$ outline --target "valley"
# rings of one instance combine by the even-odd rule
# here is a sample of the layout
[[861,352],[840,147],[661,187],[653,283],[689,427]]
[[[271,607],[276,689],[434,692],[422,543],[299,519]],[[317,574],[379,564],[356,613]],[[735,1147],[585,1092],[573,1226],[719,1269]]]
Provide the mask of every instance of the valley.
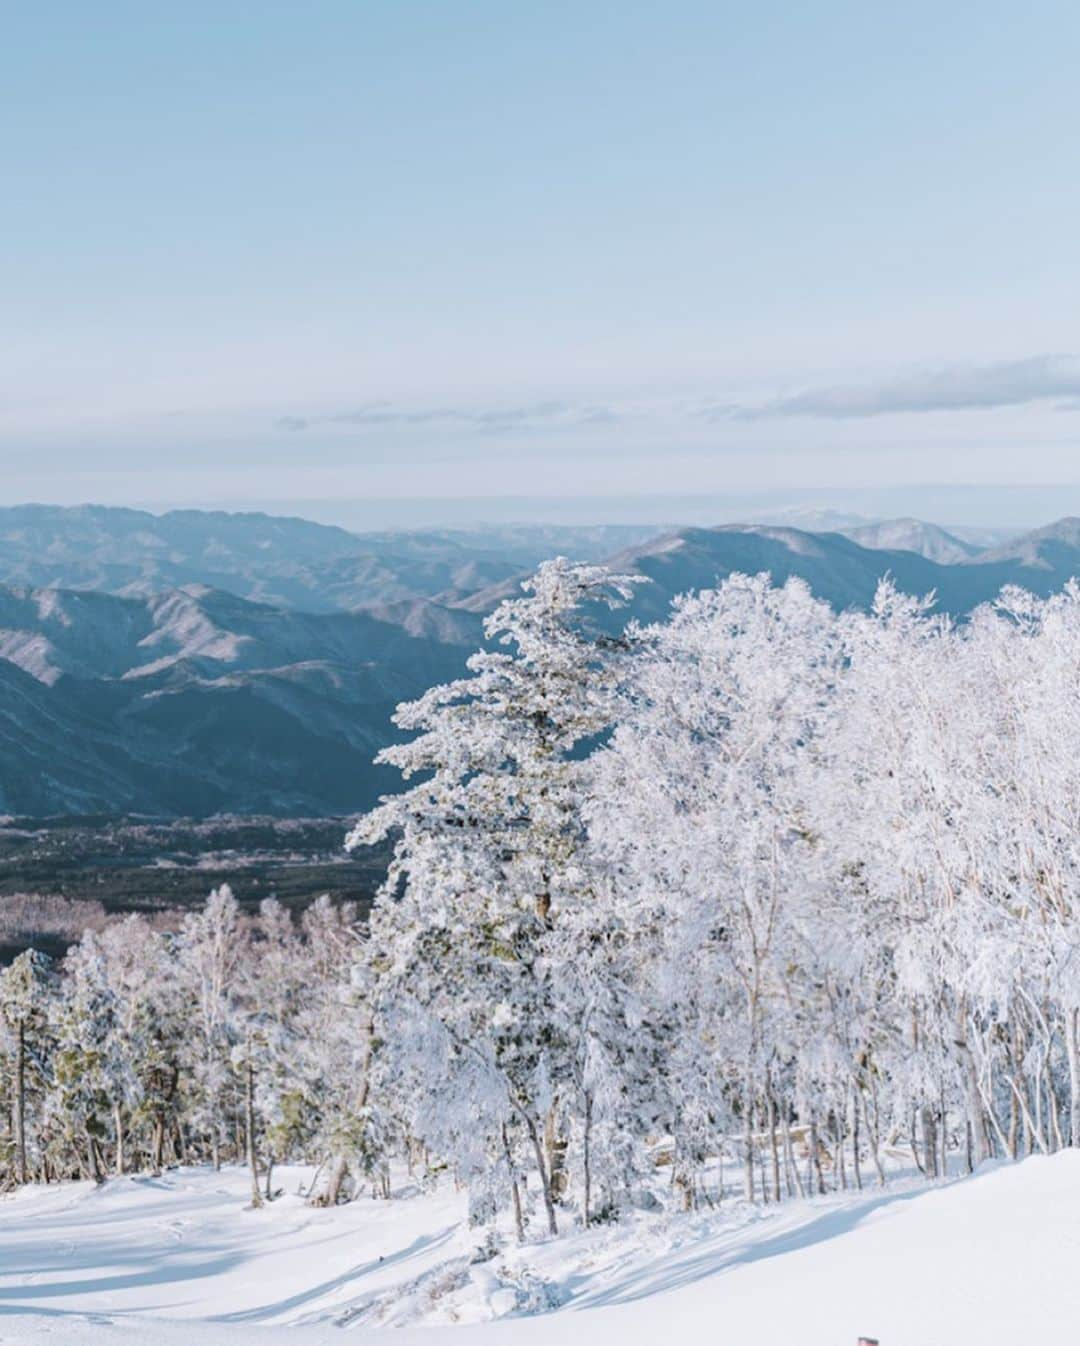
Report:
[[0,961],[6,961],[31,944],[53,955],[60,954],[86,930],[136,911],[153,918],[162,928],[175,925],[185,911],[201,908],[210,889],[228,883],[242,908],[251,912],[266,898],[275,898],[288,908],[303,908],[325,892],[336,902],[354,903],[363,916],[385,874],[386,849],[345,852],[346,818],[289,819],[223,816],[209,820],[93,816],[49,818],[0,817]]

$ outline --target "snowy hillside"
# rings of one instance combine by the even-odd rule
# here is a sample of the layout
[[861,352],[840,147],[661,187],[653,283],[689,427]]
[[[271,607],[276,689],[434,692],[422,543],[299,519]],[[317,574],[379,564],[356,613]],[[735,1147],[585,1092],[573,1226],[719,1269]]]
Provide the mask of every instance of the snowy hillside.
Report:
[[463,1223],[464,1203],[449,1183],[425,1196],[402,1180],[390,1202],[363,1198],[333,1210],[311,1209],[294,1193],[311,1171],[282,1169],[283,1196],[262,1211],[245,1210],[246,1176],[242,1171],[180,1170],[159,1178],[141,1177],[25,1190],[4,1200],[0,1222],[0,1290],[4,1344],[255,1346],[317,1346],[347,1340],[402,1346],[559,1346],[566,1342],[710,1346],[718,1341],[763,1346],[854,1346],[859,1334],[876,1335],[884,1346],[946,1346],[960,1341],[1004,1346],[1035,1339],[1072,1340],[1080,1311],[1080,1283],[1072,1272],[1080,1191],[1080,1153],[1069,1151],[1012,1165],[989,1165],[974,1177],[931,1188],[908,1179],[860,1194],[828,1196],[756,1212],[737,1202],[718,1212],[681,1217],[640,1216],[636,1222],[516,1247],[509,1239],[491,1260],[473,1261],[480,1236]]
[[[1068,1273],[1080,1170],[1080,1005],[1077,999],[1080,783],[1080,585],[1045,601],[1019,594],[954,626],[887,585],[870,612],[837,613],[803,582],[741,576],[677,604],[669,622],[614,642],[582,614],[633,599],[637,579],[557,559],[487,624],[492,645],[460,679],[400,708],[395,723],[413,736],[380,754],[407,784],[354,823],[347,847],[392,846],[388,877],[366,916],[320,897],[297,920],[274,898],[247,914],[223,885],[173,931],[136,916],[86,933],[58,965],[28,949],[0,973],[0,1176],[14,1198],[0,1231],[0,1295],[47,1318],[14,1325],[28,1344],[49,1333],[105,1346],[125,1315],[211,1320],[179,1339],[241,1345],[291,1324],[303,1346],[348,1330],[452,1328],[480,1341],[561,1342],[571,1321],[594,1341],[836,1343],[864,1334],[889,1342],[1019,1341],[1034,1312],[1062,1333],[1080,1298]],[[937,1179],[1037,1150],[1046,1157],[945,1187]],[[318,1163],[309,1207],[292,1164]],[[68,1333],[62,1314],[93,1315]]]
[[893,551],[912,551],[940,564],[961,564],[978,553],[981,548],[938,526],[914,519],[895,519],[853,527],[836,529],[863,547]]

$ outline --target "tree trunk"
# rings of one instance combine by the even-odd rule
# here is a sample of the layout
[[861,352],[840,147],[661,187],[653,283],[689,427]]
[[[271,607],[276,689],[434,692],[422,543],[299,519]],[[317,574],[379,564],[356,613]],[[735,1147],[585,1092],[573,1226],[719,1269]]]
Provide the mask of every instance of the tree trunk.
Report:
[[821,1163],[817,1126],[815,1117],[811,1114],[810,1123],[810,1158],[813,1176],[816,1180],[817,1193],[822,1196],[825,1192],[825,1187]]
[[753,1140],[753,1110],[751,1100],[750,1080],[748,1075],[744,1085],[743,1105],[744,1125],[744,1197],[749,1202],[754,1202],[755,1190]]
[[923,1170],[928,1180],[932,1180],[938,1176],[937,1131],[934,1114],[932,1109],[928,1104],[924,1104],[921,1109],[921,1120],[923,1143]]
[[[511,1194],[517,1242],[522,1245],[525,1240],[525,1233],[522,1206],[519,1186],[506,1126],[504,1122],[501,1128],[501,1133],[504,1156],[507,1165],[510,1181]],[[588,1223],[588,1199],[586,1195],[585,1219],[586,1227]],[[586,1157],[588,1153],[588,1146],[586,1142]],[[588,1184],[586,1180],[586,1194],[588,1191]]]
[[863,1187],[861,1171],[860,1146],[859,1103],[858,1088],[852,1085],[851,1100],[853,1166],[855,1181],[857,1190],[862,1191]]
[[[696,1182],[693,1166],[684,1161],[678,1141],[676,1141],[672,1162],[672,1172],[671,1185],[679,1194],[679,1209],[687,1214],[694,1209]],[[720,1187],[722,1200],[723,1179],[721,1171]],[[628,1191],[630,1186],[629,1179],[627,1179],[626,1186]]]
[[768,1092],[767,1105],[768,1127],[769,1131],[772,1175],[773,1195],[774,1202],[778,1204],[781,1200],[780,1163],[777,1130],[777,1112],[775,1098],[770,1084]]
[[535,1158],[540,1179],[549,1232],[553,1236],[557,1236],[558,1232],[555,1204],[552,1193],[550,1179],[545,1159],[544,1146],[536,1121],[527,1110],[522,1109],[521,1114],[523,1118],[533,1146]]
[[105,1176],[96,1139],[89,1137],[87,1146],[90,1174],[94,1182],[98,1184],[103,1182]]
[[1046,1073],[1047,1106],[1050,1119],[1052,1153],[1066,1147],[1060,1123],[1062,1109],[1054,1081],[1053,1071],[1048,1067]]
[[[356,1096],[355,1109],[358,1114],[366,1108],[370,1090],[370,1064],[373,1050],[374,1034],[374,1019],[369,1011],[360,1028],[363,1047],[359,1070],[359,1085]],[[344,1153],[334,1155],[325,1193],[318,1195],[313,1188],[309,1200],[312,1205],[333,1207],[339,1202],[345,1181],[349,1174],[349,1163]]]
[[1010,1160],[1016,1160],[1018,1152],[1019,1112],[1015,1091],[1011,1089],[1009,1095],[1010,1103],[1009,1126],[1006,1142],[1007,1153]]
[[259,1183],[255,1142],[254,1087],[254,1070],[249,1057],[245,1072],[245,1121],[247,1162],[250,1170],[252,1197],[251,1208],[260,1208],[263,1204]]
[[27,1184],[27,1161],[25,1115],[25,1065],[26,1055],[25,1032],[25,1022],[20,1019],[18,1027],[15,1080],[16,1092],[14,1114],[14,1123],[16,1150],[17,1176],[20,1184]]
[[877,1093],[873,1075],[871,1074],[870,1081],[874,1107],[874,1117],[871,1123],[869,1103],[866,1094],[861,1094],[862,1098],[864,1117],[870,1134],[871,1144],[871,1152],[878,1179],[878,1185],[882,1187],[886,1186],[886,1180],[880,1154],[880,1132],[879,1125],[880,1121],[877,1104]]
[[783,1110],[783,1142],[785,1165],[785,1174],[789,1197],[797,1194],[800,1198],[805,1195],[802,1180],[800,1176],[794,1154],[791,1137],[791,1111],[785,1099]]
[[549,1110],[545,1119],[544,1136],[544,1143],[547,1159],[547,1169],[552,1198],[557,1203],[561,1202],[566,1193],[567,1181],[566,1163],[567,1141],[559,1137],[557,1126],[557,1101]]
[[[1015,1159],[1015,1152],[1013,1148],[1014,1137],[1006,1134],[1001,1121],[998,1117],[993,1105],[993,1080],[991,1067],[990,1078],[984,1099],[985,1110],[984,1119],[990,1122],[990,1135],[995,1138],[1004,1155],[1011,1159]],[[1010,1092],[1010,1100],[1015,1110],[1015,1100]]]
[[965,1007],[962,1003],[958,1010],[955,1042],[964,1085],[967,1115],[972,1131],[974,1165],[978,1165],[990,1158],[990,1144],[985,1122],[982,1095],[979,1085],[978,1070],[967,1037],[967,1019]]
[[937,1098],[937,1123],[939,1123],[939,1132],[937,1132],[937,1140],[941,1153],[941,1159],[937,1170],[943,1178],[948,1178],[949,1172],[949,1135],[948,1114],[945,1110],[945,1086],[941,1084]]
[[125,1162],[123,1116],[121,1106],[118,1101],[113,1108],[115,1134],[116,1138],[115,1149],[115,1172],[117,1176],[123,1176],[125,1172]]
[[1065,1020],[1065,1036],[1068,1061],[1070,1089],[1070,1147],[1080,1148],[1080,1010],[1071,1009],[1066,1011]]
[[585,1108],[583,1144],[583,1221],[585,1229],[589,1227],[591,1215],[591,1142],[593,1102],[591,1093],[586,1089],[585,1094]]
[[323,1205],[333,1207],[338,1203],[344,1182],[348,1174],[348,1161],[342,1153],[334,1157],[325,1192],[321,1197],[315,1197],[312,1204]]
[[165,1133],[165,1119],[160,1113],[155,1117],[152,1135],[152,1145],[151,1164],[152,1172],[155,1176],[159,1176],[162,1170]]
[[813,1132],[808,1127],[804,1133],[807,1148],[806,1157],[805,1190],[807,1195],[814,1195],[814,1145],[812,1139]]

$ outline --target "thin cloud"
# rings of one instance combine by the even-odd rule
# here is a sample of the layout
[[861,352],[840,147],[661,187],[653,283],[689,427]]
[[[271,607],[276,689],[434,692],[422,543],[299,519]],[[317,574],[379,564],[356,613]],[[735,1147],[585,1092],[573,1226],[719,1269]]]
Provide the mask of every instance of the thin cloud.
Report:
[[348,412],[309,416],[281,416],[275,423],[276,428],[289,432],[302,432],[314,426],[348,426],[364,429],[437,426],[458,427],[480,434],[503,433],[543,428],[574,427],[617,423],[622,417],[616,409],[606,406],[577,406],[552,400],[520,406],[487,408],[436,407],[432,408],[402,408],[386,402],[372,403]]
[[282,432],[301,433],[316,427],[350,428],[358,432],[436,429],[483,436],[540,433],[649,423],[711,425],[799,417],[835,420],[853,420],[891,415],[1002,408],[1050,401],[1064,412],[1080,410],[1080,357],[1063,354],[1043,354],[1023,359],[978,365],[950,365],[860,385],[825,385],[755,403],[709,397],[696,400],[625,402],[614,404],[579,404],[555,399],[508,406],[404,406],[388,401],[373,401],[345,411],[279,417],[274,424]]
[[756,406],[739,406],[728,411],[734,419],[747,420],[788,417],[851,419],[889,415],[1009,407],[1056,399],[1080,399],[1080,359],[1071,355],[1045,354],[1019,360],[975,366],[952,366],[860,386],[829,386],[780,397]]

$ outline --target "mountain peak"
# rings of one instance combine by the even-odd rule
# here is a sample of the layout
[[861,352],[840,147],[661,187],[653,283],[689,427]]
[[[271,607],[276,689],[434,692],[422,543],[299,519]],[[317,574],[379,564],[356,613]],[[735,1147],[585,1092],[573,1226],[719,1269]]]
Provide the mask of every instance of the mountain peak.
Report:
[[914,552],[941,564],[960,564],[978,553],[978,548],[938,525],[913,518],[898,518],[837,530],[860,545],[871,549]]

